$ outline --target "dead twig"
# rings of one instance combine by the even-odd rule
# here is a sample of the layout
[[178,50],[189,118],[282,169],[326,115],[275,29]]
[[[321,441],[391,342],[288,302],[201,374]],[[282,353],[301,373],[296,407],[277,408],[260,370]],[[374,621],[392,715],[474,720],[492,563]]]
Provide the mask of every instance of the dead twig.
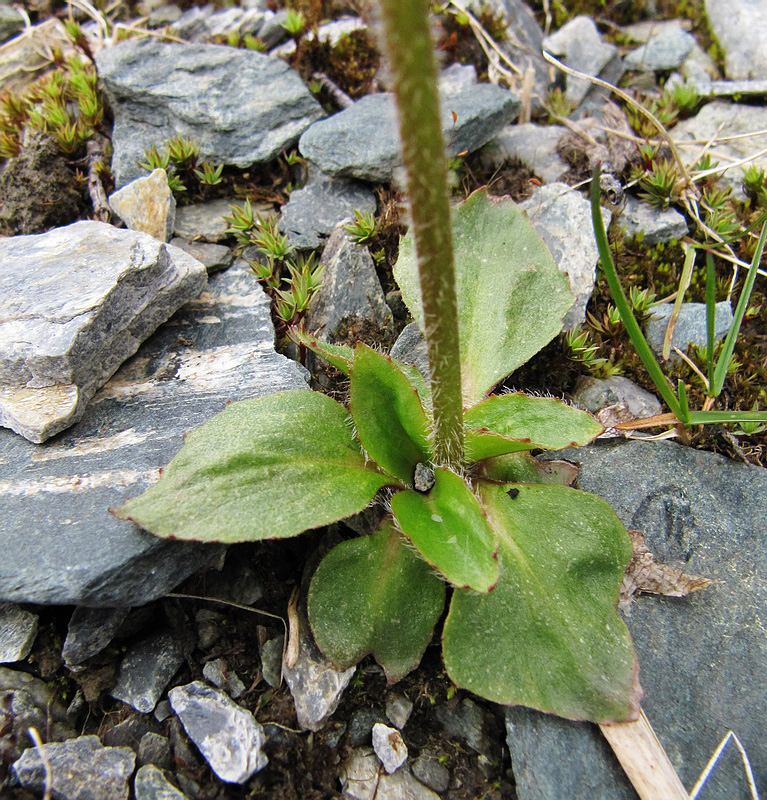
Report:
[[107,140],[101,134],[94,134],[86,143],[86,159],[88,170],[87,187],[94,211],[94,215],[97,220],[104,222],[108,222],[112,213],[105,190],[100,177],[100,170],[106,166],[106,150]]

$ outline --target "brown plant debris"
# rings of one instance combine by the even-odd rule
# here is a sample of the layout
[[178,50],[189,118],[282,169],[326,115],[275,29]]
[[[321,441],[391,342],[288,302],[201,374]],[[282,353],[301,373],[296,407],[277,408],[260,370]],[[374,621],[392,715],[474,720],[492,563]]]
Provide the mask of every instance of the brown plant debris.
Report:
[[635,530],[628,530],[634,549],[634,553],[624,576],[620,592],[619,608],[623,611],[627,611],[635,594],[642,593],[658,594],[675,597],[684,597],[691,593],[705,588],[712,584],[712,580],[699,576],[686,574],[674,567],[656,562],[654,556],[647,547],[642,532]]

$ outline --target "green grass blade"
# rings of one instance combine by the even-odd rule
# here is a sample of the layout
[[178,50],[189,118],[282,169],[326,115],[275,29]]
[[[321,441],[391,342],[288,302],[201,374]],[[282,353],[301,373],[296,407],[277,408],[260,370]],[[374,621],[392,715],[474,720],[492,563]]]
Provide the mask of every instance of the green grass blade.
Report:
[[734,314],[733,324],[726,338],[715,369],[711,389],[712,396],[718,396],[723,387],[727,372],[727,368],[731,359],[739,330],[748,305],[767,237],[767,220],[765,220],[754,256]]
[[598,166],[594,171],[591,184],[591,201],[593,226],[601,262],[612,297],[624,325],[635,348],[650,376],[670,410],[680,420],[685,421],[679,401],[669,385],[642,332],[620,283],[610,250],[602,217],[600,203],[600,170]]
[[665,362],[670,356],[671,343],[673,336],[673,332],[680,313],[685,294],[689,286],[696,256],[696,249],[692,248],[688,248],[686,252],[683,268],[671,316],[670,316],[664,338],[662,350],[662,355]]
[[709,383],[709,392],[711,392],[711,385],[713,380],[714,366],[715,320],[716,290],[715,267],[712,253],[709,251],[706,255],[706,292],[705,296],[706,308],[707,330],[707,375]]
[[703,424],[733,423],[748,422],[767,422],[767,411],[694,411],[689,414],[688,424],[692,425]]

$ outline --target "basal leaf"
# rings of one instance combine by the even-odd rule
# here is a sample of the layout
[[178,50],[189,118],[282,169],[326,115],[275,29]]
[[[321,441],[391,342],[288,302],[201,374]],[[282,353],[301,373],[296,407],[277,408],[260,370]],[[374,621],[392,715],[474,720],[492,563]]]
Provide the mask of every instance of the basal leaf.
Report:
[[496,703],[524,705],[567,718],[599,722],[631,720],[638,714],[640,693],[634,649],[627,630],[616,609],[622,577],[633,552],[628,535],[612,509],[601,498],[565,487],[532,485],[504,487],[481,482],[480,498],[498,542],[501,577],[493,592],[480,596],[461,590],[455,591],[443,633],[444,659],[449,676],[458,685]]
[[486,459],[477,464],[477,478],[499,483],[532,483],[571,486],[577,477],[579,471],[577,466],[569,462],[561,460],[551,461],[539,461],[527,452],[521,451]]
[[354,350],[347,346],[329,344],[308,333],[297,328],[291,328],[290,337],[295,343],[305,347],[321,357],[345,375],[349,376],[354,358]]
[[390,523],[385,523],[378,532],[342,543],[325,556],[312,579],[308,597],[308,612],[314,636],[321,650],[338,668],[346,669],[371,652],[391,682],[399,681],[418,665],[444,607],[445,585],[424,561],[416,555]]
[[370,456],[381,468],[406,483],[412,483],[416,464],[428,462],[431,456],[429,437],[429,423],[415,389],[390,357],[381,354],[360,343],[354,351],[354,362],[351,374],[351,387],[350,408],[359,439]]
[[469,409],[465,414],[467,456],[474,461],[519,451],[537,449],[560,449],[588,444],[605,430],[589,413],[567,405],[562,401],[552,398],[531,397],[522,393],[513,393],[491,397]]
[[[527,361],[560,332],[562,319],[574,302],[567,278],[557,267],[545,244],[525,215],[508,199],[490,199],[484,190],[476,192],[453,211],[453,234],[464,406],[469,408],[483,399],[490,389],[515,369]],[[402,239],[394,275],[402,291],[403,298],[422,331],[424,326],[414,239],[412,232]]]
[[354,437],[346,409],[331,398],[308,390],[287,391],[233,404],[186,437],[184,446],[167,467],[158,483],[113,512],[122,519],[131,520],[160,537],[202,541],[235,542],[295,536],[310,528],[325,525],[361,511],[384,485],[397,483],[367,463]]
[[495,584],[498,578],[498,571],[493,534],[477,499],[460,476],[439,467],[435,472],[435,485],[427,494],[409,490],[396,493],[391,501],[392,510],[402,530],[427,562],[435,567],[452,585],[487,593]]

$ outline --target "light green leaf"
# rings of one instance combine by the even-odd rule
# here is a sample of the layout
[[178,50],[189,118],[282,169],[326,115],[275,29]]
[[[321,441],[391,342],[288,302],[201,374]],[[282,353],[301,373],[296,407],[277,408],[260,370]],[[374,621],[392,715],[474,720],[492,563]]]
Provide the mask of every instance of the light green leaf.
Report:
[[532,483],[571,486],[578,474],[578,466],[564,460],[548,461],[539,461],[526,452],[521,451],[483,460],[478,464],[476,474],[478,478],[499,483]]
[[498,580],[498,565],[495,555],[494,537],[477,499],[461,477],[443,468],[437,468],[435,472],[435,484],[428,494],[408,490],[395,494],[391,501],[392,510],[402,530],[429,564],[435,567],[451,584],[481,592],[488,592]]
[[383,486],[397,483],[367,464],[354,437],[346,409],[331,398],[308,390],[294,390],[235,403],[187,436],[183,447],[167,467],[158,483],[113,512],[122,519],[130,520],[160,537],[201,541],[234,542],[289,537],[360,512]]
[[330,344],[319,339],[298,328],[292,328],[289,333],[291,339],[297,344],[305,347],[321,357],[345,375],[349,376],[354,358],[354,350],[347,346]]
[[312,578],[308,598],[308,613],[315,639],[322,652],[339,668],[346,669],[370,653],[383,668],[390,683],[400,680],[418,665],[444,607],[446,586],[408,546],[389,521],[377,533],[341,543],[326,555]]
[[428,462],[431,456],[429,437],[429,422],[414,388],[390,357],[381,354],[360,343],[355,350],[351,378],[350,408],[359,439],[371,458],[384,470],[406,483],[412,483],[416,464]]
[[588,444],[603,432],[604,428],[589,413],[567,405],[562,401],[552,398],[531,397],[522,393],[513,393],[488,398],[467,411],[464,416],[466,428],[466,453],[472,461],[519,451],[537,449],[561,449]]
[[616,609],[621,581],[633,551],[627,533],[610,506],[600,498],[565,487],[532,485],[506,487],[481,483],[480,498],[498,542],[501,577],[493,592],[482,596],[455,590],[443,634],[444,660],[449,675],[456,684],[496,703],[523,705],[568,718],[602,722],[631,720],[638,714],[640,693],[636,658],[630,636]]
[[[484,190],[476,192],[453,211],[453,230],[464,407],[470,407],[482,400],[492,387],[529,359],[560,332],[563,317],[574,301],[567,278],[557,267],[549,251],[525,215],[508,199],[490,199]],[[423,332],[424,325],[414,239],[412,232],[402,239],[394,274],[408,308]]]

